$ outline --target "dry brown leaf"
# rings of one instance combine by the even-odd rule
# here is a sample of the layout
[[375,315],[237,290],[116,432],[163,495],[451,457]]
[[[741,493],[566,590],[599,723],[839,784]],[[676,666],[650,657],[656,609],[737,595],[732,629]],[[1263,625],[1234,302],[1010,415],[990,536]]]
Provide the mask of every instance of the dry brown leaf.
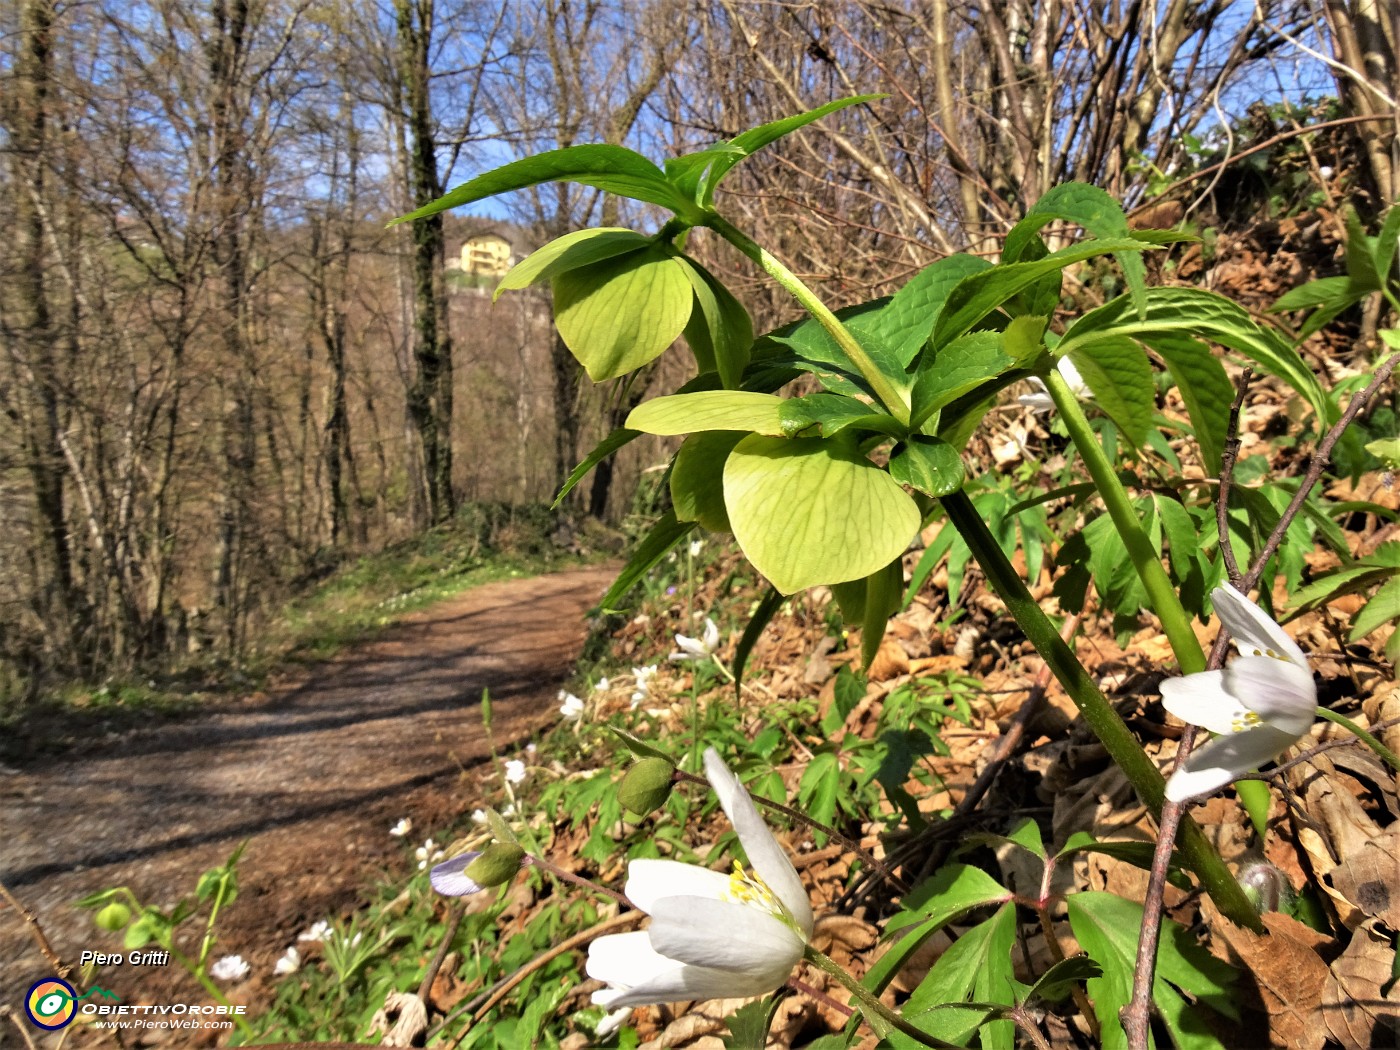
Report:
[[873,947],[879,941],[879,929],[867,922],[854,916],[831,913],[821,916],[815,923],[811,939],[814,946],[828,954],[842,949],[851,954]]
[[[1332,965],[1321,999],[1322,1016],[1333,1038],[1346,1048],[1400,1046],[1400,986],[1392,981],[1395,952],[1390,935],[1380,931],[1376,920],[1369,920],[1358,928],[1345,952]],[[1382,996],[1381,988],[1390,983],[1389,995]]]
[[1370,840],[1330,872],[1329,880],[1334,888],[1367,917],[1381,920],[1392,929],[1400,929],[1400,825],[1392,825],[1386,833]]
[[1380,836],[1381,830],[1366,812],[1350,789],[1357,782],[1338,771],[1326,754],[1315,756],[1311,762],[1292,767],[1286,775],[1297,795],[1307,822],[1299,824],[1298,841],[1308,852],[1315,870],[1323,878],[1322,887],[1332,900],[1343,923],[1352,929],[1366,917],[1345,895],[1337,891],[1325,877],[1339,864],[1360,853],[1370,841]]
[[694,1007],[671,1022],[655,1037],[642,1045],[641,1050],[670,1050],[681,1047],[691,1050],[719,1050],[725,1045],[718,1033],[727,1032],[725,1018],[753,999],[722,999],[697,1003]]
[[868,671],[868,680],[872,682],[880,682],[908,673],[910,669],[910,661],[907,653],[896,639],[886,636],[882,641]]
[[[1259,1000],[1245,1005],[1268,1015],[1270,1046],[1293,1050],[1320,1050],[1328,1038],[1328,1029],[1317,1009],[1323,986],[1328,978],[1328,967],[1315,950],[1319,945],[1332,943],[1330,939],[1288,916],[1278,913],[1267,913],[1262,918],[1269,931],[1269,936],[1257,934],[1222,919],[1210,922],[1214,936],[1223,940],[1229,949],[1232,962],[1242,966],[1247,977],[1237,986],[1244,990],[1251,977]],[[1206,914],[1213,912],[1213,906],[1206,902]]]
[[[1371,725],[1400,718],[1400,685],[1396,685],[1389,690],[1381,689],[1362,703],[1363,712]],[[1400,723],[1377,732],[1383,743],[1393,751],[1400,751]]]

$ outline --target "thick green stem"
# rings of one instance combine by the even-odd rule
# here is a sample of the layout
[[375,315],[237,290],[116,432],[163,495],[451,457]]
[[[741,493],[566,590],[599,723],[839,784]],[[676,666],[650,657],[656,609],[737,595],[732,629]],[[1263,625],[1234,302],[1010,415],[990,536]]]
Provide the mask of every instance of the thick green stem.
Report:
[[1369,747],[1396,772],[1400,772],[1400,756],[1388,748],[1376,737],[1351,720],[1335,712],[1319,707],[1317,713],[1321,717],[1338,725],[1349,731]]
[[831,959],[808,944],[803,951],[805,959],[839,982],[851,992],[862,1014],[878,1036],[883,1039],[890,1030],[897,1030],[924,1045],[935,1048],[949,1048],[957,1045],[939,1039],[916,1027],[883,1003],[871,992]]
[[[1078,708],[1082,716],[1155,817],[1161,816],[1166,781],[1032,596],[964,491],[941,498],[943,507],[1014,619]],[[1214,847],[1190,818],[1183,818],[1179,835],[1182,854],[1222,913],[1236,923],[1257,930],[1263,930],[1257,915]]]
[[[1162,564],[1160,553],[1146,534],[1127,493],[1092,430],[1076,396],[1058,369],[1052,369],[1044,380],[1071,437],[1090,474],[1144,586],[1183,674],[1192,674],[1205,670],[1207,665],[1205,654],[1191,627],[1190,620]],[[1236,785],[1237,792],[1261,839],[1265,836],[1270,802],[1267,786],[1256,782],[1243,781]]]
[[788,268],[740,230],[718,215],[712,215],[707,225],[752,260],[785,289],[820,323],[867,382],[887,411],[901,423],[907,425],[910,419],[910,404],[906,393],[900,390],[879,368],[839,318]]
[[1127,493],[1093,432],[1076,396],[1058,369],[1052,369],[1044,379],[1061,418],[1095,485],[1142,581],[1184,675],[1206,670],[1205,655],[1191,627],[1190,620],[1161,562],[1160,554],[1144,531]]

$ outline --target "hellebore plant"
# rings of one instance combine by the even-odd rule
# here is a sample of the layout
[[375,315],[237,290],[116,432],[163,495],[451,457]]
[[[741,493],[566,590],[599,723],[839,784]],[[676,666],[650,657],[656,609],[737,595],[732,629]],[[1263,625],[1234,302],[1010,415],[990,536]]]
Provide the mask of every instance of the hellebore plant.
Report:
[[749,997],[768,993],[784,983],[803,956],[814,920],[807,894],[794,867],[760,817],[748,793],[711,748],[703,754],[706,773],[750,860],[752,872],[736,864],[732,875],[670,860],[641,859],[630,862],[625,893],[630,900],[653,918],[647,931],[604,936],[591,943],[586,968],[588,975],[611,986],[593,994],[593,1002],[608,1009],[685,1000]]
[[1160,687],[1165,708],[1183,720],[1219,735],[1193,753],[1166,783],[1166,799],[1177,802],[1214,792],[1280,755],[1308,732],[1317,714],[1316,687],[1304,653],[1266,613],[1232,588],[1217,588],[1211,596],[1215,609],[1241,655],[1223,670],[1205,671],[1164,681]]

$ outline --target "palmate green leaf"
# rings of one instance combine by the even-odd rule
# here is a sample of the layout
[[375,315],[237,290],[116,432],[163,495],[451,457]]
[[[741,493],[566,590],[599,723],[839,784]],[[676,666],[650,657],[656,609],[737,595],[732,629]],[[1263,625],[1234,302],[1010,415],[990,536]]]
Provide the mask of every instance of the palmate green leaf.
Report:
[[768,1041],[768,1031],[781,999],[777,995],[747,1004],[724,1019],[730,1033],[722,1038],[723,1044],[730,1050],[751,1050],[756,1047],[765,1047]]
[[[943,1040],[962,1044],[981,1026],[981,1044],[984,1048],[1003,1047],[1009,1050],[1014,1044],[1014,1024],[1004,1020],[983,1025],[987,1010],[958,1006],[972,1000],[1014,1007],[1016,990],[1011,955],[1016,928],[1014,903],[1003,904],[992,917],[962,934],[935,962],[903,1008],[904,1017],[923,1031]],[[920,1046],[913,1038],[896,1033],[889,1044],[902,1049]]]
[[1400,249],[1400,205],[1394,205],[1390,209],[1374,242],[1373,255],[1374,269],[1383,282],[1396,279],[1397,249]]
[[823,751],[816,754],[808,765],[799,782],[797,793],[798,802],[813,819],[820,823],[829,825],[835,816],[840,782],[840,767],[837,755],[829,751]]
[[827,391],[785,400],[781,412],[784,436],[795,436],[815,426],[822,437],[831,437],[848,428],[875,431],[897,437],[903,436],[905,428],[893,417],[854,397]]
[[779,590],[787,595],[814,585],[837,583],[867,576],[901,555],[919,528],[920,514],[914,502],[892,478],[843,440],[777,439],[754,434],[739,442],[727,460],[724,473],[725,501],[736,537],[749,560]]
[[712,164],[721,157],[728,155],[734,156],[738,161],[744,155],[728,142],[716,144],[693,153],[667,159],[664,163],[665,174],[679,191],[692,200],[700,200],[700,186]]
[[936,349],[971,330],[1001,305],[1044,276],[1095,256],[1118,252],[1140,252],[1156,246],[1131,238],[1105,238],[1086,241],[1065,248],[1032,262],[1003,264],[966,278],[952,290],[935,327],[931,341]]
[[709,532],[731,532],[723,491],[723,466],[734,446],[746,435],[741,431],[720,430],[695,433],[686,438],[677,453],[672,466],[669,483],[674,511],[679,521],[696,521]]
[[1400,576],[1388,581],[1355,616],[1349,638],[1353,642],[1358,641],[1381,626],[1400,619]]
[[628,416],[625,426],[645,433],[662,436],[673,436],[718,430],[741,431],[777,436],[784,434],[782,411],[785,399],[773,394],[736,390],[713,390],[661,396],[639,405]]
[[742,160],[781,138],[827,115],[855,105],[886,98],[887,94],[868,94],[835,100],[805,112],[776,120],[744,132],[722,145],[703,152],[717,154],[706,166],[708,174],[694,185],[701,201],[707,203],[711,200],[718,184],[732,168]]
[[1118,425],[1135,447],[1140,448],[1145,443],[1152,424],[1155,405],[1155,390],[1150,366],[1142,349],[1129,338],[1110,339],[1106,338],[1081,346],[1070,357],[1092,393],[1095,401]]
[[1369,292],[1381,288],[1381,279],[1376,266],[1375,247],[1371,239],[1365,232],[1355,210],[1348,208],[1346,216],[1347,241],[1346,250],[1346,264],[1347,272],[1355,287],[1362,288]]
[[[827,365],[849,377],[855,388],[854,392],[874,397],[874,392],[866,388],[865,382],[832,337],[816,319],[811,317],[775,330],[762,338],[765,343],[789,348],[806,363],[809,369],[821,376],[822,370],[810,365]],[[908,389],[910,381],[902,365],[879,331],[879,314],[891,300],[881,298],[836,311],[836,315],[845,325],[879,370],[900,390]]]
[[1241,306],[1215,293],[1193,288],[1165,287],[1147,289],[1145,316],[1137,317],[1127,296],[1120,297],[1080,317],[1066,330],[1056,348],[1060,356],[1102,339],[1129,337],[1146,341],[1160,336],[1177,337],[1184,336],[1228,346],[1250,358],[1264,371],[1284,379],[1306,401],[1321,420],[1330,425],[1340,414],[1296,350],[1276,333],[1257,324]]
[[552,278],[556,325],[563,341],[594,382],[615,378],[637,369],[660,355],[682,334],[694,306],[691,285],[679,262],[654,245],[638,251],[609,259],[586,268],[563,272]]
[[1335,276],[1313,280],[1290,290],[1282,296],[1270,307],[1269,312],[1276,313],[1313,308],[1344,299],[1350,304],[1366,293],[1355,290],[1349,277]]
[[1144,342],[1162,357],[1185,403],[1207,476],[1219,476],[1234,389],[1223,367],[1204,343],[1186,336],[1159,335],[1142,338]]
[[[1239,1015],[1233,1003],[1235,971],[1198,946],[1185,929],[1168,919],[1163,919],[1152,999],[1178,1050],[1223,1050],[1222,1045],[1211,1033],[1200,1014],[1204,1006],[1233,1019]],[[1103,976],[1088,981],[1088,991],[1100,1021],[1104,1050],[1117,1050],[1128,1045],[1118,1014],[1130,999],[1138,936],[1143,914],[1142,905],[1102,891],[1086,891],[1069,895],[1066,900],[1071,927],[1082,948],[1103,968]],[[1189,1006],[1176,989],[1188,991],[1196,1002]]]
[[621,146],[605,144],[584,144],[546,152],[511,162],[483,174],[455,188],[437,200],[393,221],[391,225],[412,221],[507,192],[554,181],[576,182],[633,199],[663,206],[694,225],[704,221],[704,213],[674,187],[661,169],[636,152]]
[[[696,309],[686,332],[699,361],[703,355],[713,361],[725,388],[736,389],[740,385],[754,339],[752,322],[746,309],[707,269],[693,259],[683,256],[676,260],[686,274],[694,292]],[[704,345],[695,346],[697,341]]]
[[[887,938],[896,931],[905,927],[933,922],[935,929],[951,921],[967,910],[989,904],[1010,901],[1012,894],[987,873],[978,868],[962,864],[948,864],[939,868],[932,877],[914,888],[901,902],[901,910],[886,923],[884,934]],[[878,962],[872,973],[881,966]],[[885,986],[881,982],[877,990]]]
[[934,413],[971,391],[1002,374],[1014,365],[1014,359],[1004,351],[1002,334],[991,331],[981,331],[967,334],[949,343],[918,371],[911,394],[911,428],[917,428]]
[[958,451],[941,438],[916,435],[896,445],[890,456],[889,473],[895,480],[929,496],[938,497],[957,491],[965,481],[965,468]]
[[[1008,234],[1003,251],[1004,262],[1017,262],[1042,228],[1055,218],[1076,223],[1096,238],[1129,238],[1133,235],[1121,205],[1105,191],[1089,184],[1070,182],[1053,187],[1042,196]],[[1115,253],[1131,296],[1140,306],[1145,289],[1145,265],[1137,252],[1124,252]]]
[[874,326],[890,348],[895,358],[906,367],[913,361],[929,338],[947,299],[953,288],[966,277],[990,269],[992,264],[985,259],[965,254],[955,254],[939,260],[920,271],[896,292],[886,305],[880,310]]
[[1031,987],[1027,995],[1027,1000],[1037,998],[1052,1002],[1062,1001],[1072,993],[1074,986],[1102,975],[1102,967],[1083,954],[1064,959],[1050,967]]
[[576,231],[557,238],[528,255],[507,272],[493,293],[493,302],[506,291],[521,289],[571,270],[589,266],[610,258],[644,248],[651,243],[651,239],[626,228],[596,228]]

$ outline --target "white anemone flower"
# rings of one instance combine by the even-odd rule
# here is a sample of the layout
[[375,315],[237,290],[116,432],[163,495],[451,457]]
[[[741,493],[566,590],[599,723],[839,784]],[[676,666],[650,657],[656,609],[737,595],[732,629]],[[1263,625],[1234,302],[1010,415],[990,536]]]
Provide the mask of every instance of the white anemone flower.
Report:
[[584,700],[571,693],[567,693],[559,709],[560,713],[566,721],[578,721],[582,717],[585,707]]
[[250,965],[239,955],[229,955],[221,958],[211,965],[209,969],[209,975],[217,980],[231,982],[240,981],[247,977],[250,971]]
[[295,946],[290,946],[286,951],[276,962],[274,966],[274,974],[278,976],[288,975],[297,971],[301,963],[300,953]]
[[1207,671],[1164,681],[1160,687],[1165,708],[1183,720],[1219,735],[1190,754],[1167,782],[1166,799],[1177,802],[1212,793],[1278,756],[1308,732],[1315,719],[1317,703],[1316,687],[1303,650],[1266,613],[1232,588],[1216,588],[1211,602],[1241,655],[1222,670]]
[[443,859],[444,853],[430,837],[423,845],[415,850],[415,856],[418,862],[418,870],[425,870],[428,866]]
[[711,658],[719,644],[719,630],[711,618],[706,617],[702,638],[694,638],[678,633],[674,636],[680,651],[671,653],[669,659],[674,662],[695,661],[704,661]]
[[[1077,399],[1082,401],[1091,399],[1091,393],[1080,372],[1068,357],[1063,357],[1057,362],[1056,367]],[[1054,409],[1054,403],[1044,382],[1037,377],[1031,377],[1028,381],[1035,389],[1033,393],[1023,395],[1018,398],[1019,403],[1036,412],[1047,411]]]
[[516,759],[506,760],[504,771],[504,776],[507,782],[512,785],[519,785],[527,778],[527,769],[523,761]]
[[412,830],[413,824],[411,818],[402,818],[390,828],[389,835],[396,837],[402,837],[408,834]]
[[610,986],[593,994],[592,1001],[610,1011],[625,1007],[678,1001],[752,997],[768,993],[786,981],[804,953],[814,922],[808,896],[794,867],[760,817],[750,796],[712,748],[703,755],[706,773],[750,860],[751,872],[736,863],[732,875],[670,860],[640,859],[630,862],[625,894],[652,918],[648,930],[602,937],[590,944],[586,973]]
[[329,922],[325,920],[320,920],[298,936],[298,941],[324,942],[332,935],[333,930]]

